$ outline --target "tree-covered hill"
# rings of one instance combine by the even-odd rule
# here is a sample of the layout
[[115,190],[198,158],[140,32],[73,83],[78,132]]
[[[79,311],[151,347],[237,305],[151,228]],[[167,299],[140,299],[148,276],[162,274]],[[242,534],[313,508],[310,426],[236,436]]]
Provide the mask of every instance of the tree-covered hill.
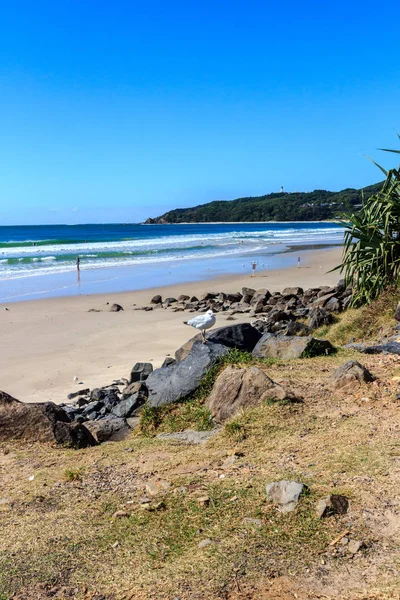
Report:
[[227,201],[216,201],[189,208],[174,209],[156,218],[148,218],[146,224],[175,223],[224,222],[291,221],[316,221],[338,217],[345,210],[352,209],[361,203],[363,192],[366,199],[380,190],[382,183],[378,183],[359,190],[350,188],[337,192],[333,192],[325,190],[315,190],[311,192],[281,193],[274,193],[256,197],[248,197]]

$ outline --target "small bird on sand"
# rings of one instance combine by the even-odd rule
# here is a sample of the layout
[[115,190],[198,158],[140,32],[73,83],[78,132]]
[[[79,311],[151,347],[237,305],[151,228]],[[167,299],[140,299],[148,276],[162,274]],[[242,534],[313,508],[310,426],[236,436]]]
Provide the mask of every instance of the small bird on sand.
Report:
[[206,342],[205,334],[206,330],[214,326],[216,322],[216,318],[212,310],[208,310],[205,314],[195,317],[188,321],[185,321],[184,324],[188,325],[200,330],[202,334],[203,343],[207,343]]

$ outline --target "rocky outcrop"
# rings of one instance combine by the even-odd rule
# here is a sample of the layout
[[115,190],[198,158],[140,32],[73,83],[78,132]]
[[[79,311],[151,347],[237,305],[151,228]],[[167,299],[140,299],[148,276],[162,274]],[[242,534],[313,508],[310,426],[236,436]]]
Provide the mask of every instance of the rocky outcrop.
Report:
[[214,365],[218,358],[223,356],[230,350],[226,347],[219,344],[210,343],[204,344],[197,340],[192,346],[188,355],[177,364],[154,370],[146,381],[146,386],[148,390],[148,399],[147,404],[151,407],[156,407],[179,401],[187,397],[197,389],[202,379],[210,368]]
[[145,381],[153,370],[153,365],[148,362],[138,362],[133,366],[131,371],[129,383],[131,384],[140,381]]
[[22,403],[4,392],[0,392],[0,441],[23,440],[34,442],[47,442],[60,444],[76,448],[81,448],[97,444],[95,440],[88,430],[82,425],[78,423],[72,423],[67,413],[60,407],[50,402],[42,403]]
[[207,401],[207,406],[215,419],[219,422],[223,422],[230,418],[240,411],[256,406],[266,400],[279,400],[300,401],[294,394],[268,377],[259,367],[237,368],[229,365],[217,378],[212,391]]
[[328,340],[319,340],[310,336],[303,337],[295,336],[284,336],[267,333],[263,335],[253,350],[253,356],[260,358],[268,358],[291,359],[306,357],[310,357],[333,353],[335,349]]

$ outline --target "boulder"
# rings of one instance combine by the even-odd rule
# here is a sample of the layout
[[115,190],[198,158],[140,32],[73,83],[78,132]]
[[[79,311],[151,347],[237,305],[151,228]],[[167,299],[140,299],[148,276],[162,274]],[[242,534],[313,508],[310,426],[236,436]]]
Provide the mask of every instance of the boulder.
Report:
[[229,365],[217,378],[212,391],[207,401],[207,406],[214,418],[219,422],[223,422],[230,418],[239,411],[255,406],[266,400],[279,400],[300,401],[295,395],[270,379],[259,367],[237,368]]
[[353,349],[366,354],[391,354],[400,355],[400,343],[395,341],[390,341],[386,343],[368,346],[368,345],[361,343],[350,343],[343,346],[346,349]]
[[264,310],[264,303],[262,299],[260,299],[255,303],[253,303],[250,311],[249,312],[249,316],[254,316],[263,312]]
[[131,429],[123,418],[110,417],[106,417],[96,421],[88,421],[85,425],[86,427],[97,441],[99,443],[107,441],[120,441],[127,436]]
[[328,301],[325,305],[325,309],[330,312],[341,312],[342,308],[342,304],[340,300],[337,297],[333,296]]
[[212,292],[208,292],[204,294],[203,294],[200,299],[202,301],[208,301],[213,299],[217,297],[218,295],[218,293]]
[[94,445],[95,441],[88,430],[82,425],[70,422],[70,418],[62,408],[50,402],[40,403],[22,403],[4,392],[0,392],[0,442],[14,440],[22,440],[34,442],[48,442],[61,444],[79,448]]
[[278,482],[273,482],[266,486],[266,490],[267,496],[273,503],[277,505],[280,512],[285,513],[293,511],[297,505],[301,494],[305,486],[303,484],[293,481],[282,480]]
[[246,313],[250,312],[251,308],[249,303],[245,302],[240,302],[231,306],[232,310],[232,314],[239,313]]
[[137,392],[126,399],[122,400],[111,409],[112,414],[116,416],[124,419],[132,416],[135,410],[144,404],[146,399],[144,395],[140,392]]
[[271,297],[271,293],[266,289],[260,289],[255,292],[250,301],[251,306],[253,306],[261,302],[262,304],[266,304],[266,303],[269,299]]
[[109,387],[105,388],[94,388],[91,392],[90,397],[92,401],[98,401],[102,402],[104,406],[108,408],[112,407],[114,404],[118,403],[120,399],[118,393],[119,391],[117,387]]
[[335,390],[350,391],[356,386],[357,387],[362,383],[368,383],[374,381],[375,377],[363,365],[356,361],[350,360],[345,363],[335,371],[331,378],[332,385]]
[[282,296],[286,298],[291,297],[297,297],[303,295],[303,289],[299,287],[286,287],[282,292]]
[[230,293],[232,294],[227,294],[227,298],[226,298],[229,303],[237,303],[241,301],[242,299],[242,294],[240,293]]
[[84,389],[82,389],[75,392],[70,393],[67,395],[67,399],[71,400],[79,396],[82,396],[87,395],[90,393],[90,389],[88,388]]
[[211,333],[207,335],[207,341],[212,343],[219,344],[242,351],[251,352],[261,337],[261,333],[249,323],[242,323],[219,328],[216,329]]
[[301,323],[294,321],[289,321],[285,326],[284,331],[284,335],[291,336],[307,336],[311,333],[309,327]]
[[72,423],[67,423],[59,421],[55,423],[54,433],[54,437],[57,444],[68,447],[79,449],[90,447],[96,445],[97,441],[85,425],[76,422]]
[[182,360],[176,364],[158,369],[152,372],[146,381],[146,386],[148,390],[148,405],[151,407],[156,407],[175,402],[183,399],[187,397],[196,390],[202,379],[210,368],[214,365],[218,358],[222,357],[228,352],[228,348],[222,345],[209,342],[205,344],[197,340],[192,346],[188,355]]
[[308,326],[311,330],[316,329],[324,325],[331,325],[334,321],[334,317],[328,312],[323,308],[315,308],[310,311],[309,316]]
[[133,366],[131,370],[129,384],[139,381],[145,381],[153,370],[153,365],[148,362],[138,362]]
[[162,368],[176,364],[176,359],[172,357],[168,356],[164,359],[164,360],[161,366],[161,368]]
[[316,339],[311,336],[300,337],[298,336],[288,336],[266,333],[261,338],[253,350],[253,356],[260,358],[269,358],[292,359],[304,357],[310,357],[320,355],[333,353],[335,349],[329,341]]
[[177,302],[177,299],[173,297],[167,297],[164,301],[164,305],[168,305],[173,304]]
[[331,298],[335,297],[335,294],[336,293],[332,292],[327,294],[325,293],[321,296],[318,295],[317,299],[316,299],[312,302],[312,306],[313,308],[320,307],[324,307]]
[[190,300],[190,297],[184,294],[182,294],[178,296],[177,301],[182,303],[187,301]]
[[124,310],[122,306],[116,303],[113,303],[110,308],[110,312],[117,312],[122,311]]
[[160,295],[155,295],[151,300],[151,304],[161,304],[162,302],[162,296]]
[[245,303],[249,304],[251,301],[251,300],[256,292],[256,290],[247,287],[243,287],[241,291],[242,297],[242,302]]

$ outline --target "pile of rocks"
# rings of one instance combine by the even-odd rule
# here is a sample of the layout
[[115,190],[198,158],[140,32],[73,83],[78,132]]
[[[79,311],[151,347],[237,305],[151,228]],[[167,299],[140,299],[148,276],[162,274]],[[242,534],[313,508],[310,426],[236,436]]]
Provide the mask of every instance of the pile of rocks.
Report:
[[[256,317],[264,321],[263,332],[307,335],[311,330],[330,323],[334,320],[333,314],[338,313],[347,308],[351,301],[351,290],[342,280],[334,287],[326,286],[304,290],[299,287],[289,287],[280,292],[271,293],[265,289],[255,289],[244,287],[240,292],[229,294],[221,292],[207,292],[199,298],[181,295],[177,298],[169,297],[164,299],[158,294],[151,299],[150,305],[136,309],[138,310],[170,309],[174,312],[184,311],[204,313],[211,308],[215,313],[225,312],[232,317],[236,314],[247,314],[251,318]],[[308,320],[306,325],[300,324],[292,325],[297,319]]]

